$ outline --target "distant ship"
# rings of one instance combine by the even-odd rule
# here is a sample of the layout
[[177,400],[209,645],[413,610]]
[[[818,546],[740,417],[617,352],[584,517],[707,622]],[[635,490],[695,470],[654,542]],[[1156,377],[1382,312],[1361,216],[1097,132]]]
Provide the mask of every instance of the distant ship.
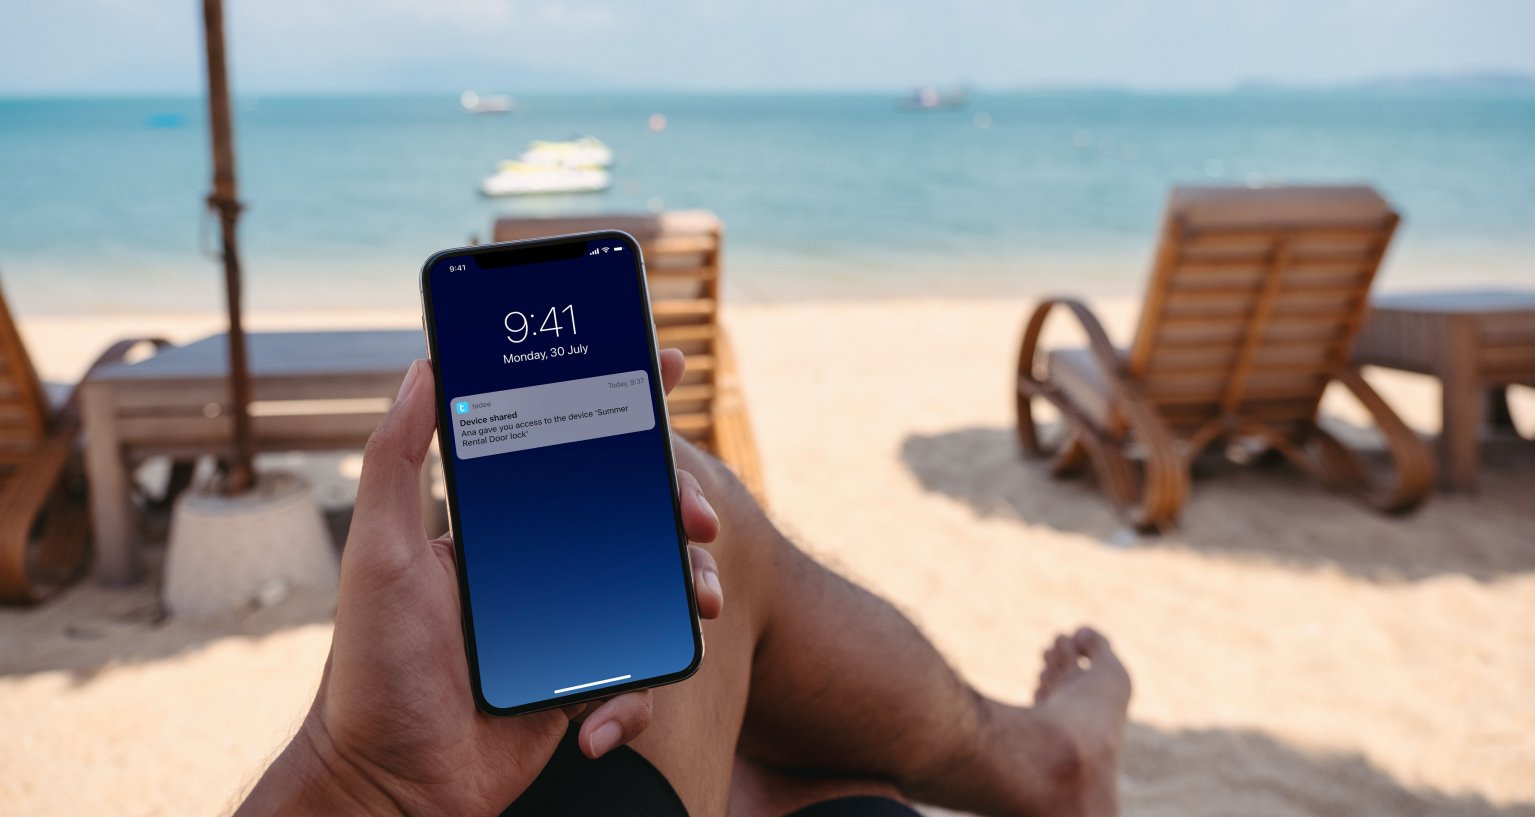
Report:
[[941,91],[932,87],[921,87],[912,90],[902,101],[900,106],[903,110],[918,111],[949,110],[961,108],[966,104],[967,94],[963,88],[946,91]]
[[483,96],[473,91],[464,91],[460,97],[460,103],[468,113],[480,114],[508,113],[514,109],[514,101],[507,95],[487,95]]

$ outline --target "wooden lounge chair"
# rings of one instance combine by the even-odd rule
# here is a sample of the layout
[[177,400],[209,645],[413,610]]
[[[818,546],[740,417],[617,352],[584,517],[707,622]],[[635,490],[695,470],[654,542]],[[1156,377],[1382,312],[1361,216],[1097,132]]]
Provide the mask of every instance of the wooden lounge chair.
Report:
[[[1052,297],[1039,305],[1026,325],[1017,371],[1018,430],[1023,449],[1034,456],[1046,453],[1032,413],[1033,400],[1044,399],[1059,409],[1067,435],[1054,452],[1058,475],[1090,462],[1104,491],[1133,525],[1145,530],[1172,526],[1189,490],[1189,463],[1214,443],[1254,443],[1278,453],[1329,484],[1355,491],[1380,510],[1400,513],[1420,504],[1432,481],[1433,464],[1427,445],[1408,428],[1349,363],[1351,345],[1367,309],[1367,293],[1399,218],[1385,201],[1367,186],[1257,189],[1177,188],[1171,194],[1138,330],[1128,350],[1115,347],[1092,312],[1078,300]],[[1395,464],[1396,480],[1380,484],[1355,454],[1317,424],[1322,390],[1334,380],[1349,390],[1373,416]],[[1089,347],[1039,351],[1041,327],[1057,306],[1071,313],[1086,331]]]
[[[51,408],[4,298],[0,294],[0,603],[34,603],[45,599],[79,576],[87,563],[89,519],[77,448],[80,425],[77,389],[55,410]],[[161,339],[119,341],[107,349],[90,369],[120,360],[140,343],[166,344]]]
[[495,242],[604,229],[619,229],[631,234],[641,243],[660,346],[680,348],[687,356],[687,372],[681,384],[670,394],[668,405],[673,431],[717,456],[731,467],[759,500],[765,499],[758,453],[738,379],[732,350],[719,320],[722,224],[714,214],[703,211],[675,211],[658,215],[499,219],[494,226]]

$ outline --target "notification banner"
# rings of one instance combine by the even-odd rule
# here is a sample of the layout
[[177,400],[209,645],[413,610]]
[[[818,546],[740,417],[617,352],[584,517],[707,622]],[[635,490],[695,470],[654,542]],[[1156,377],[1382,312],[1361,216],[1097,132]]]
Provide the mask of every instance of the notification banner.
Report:
[[606,376],[593,377],[454,398],[449,405],[456,452],[462,460],[648,430],[656,425],[647,372],[638,370]]

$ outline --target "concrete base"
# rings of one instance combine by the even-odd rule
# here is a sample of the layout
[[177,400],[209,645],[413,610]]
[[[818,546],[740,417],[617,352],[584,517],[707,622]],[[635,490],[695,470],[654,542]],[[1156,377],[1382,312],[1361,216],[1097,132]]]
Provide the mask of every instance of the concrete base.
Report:
[[191,489],[175,504],[165,567],[163,599],[168,612],[177,615],[202,616],[281,600],[288,586],[308,586],[334,592],[339,578],[339,566],[315,496],[314,486],[296,474],[278,471],[260,474],[256,487],[244,495],[229,497]]

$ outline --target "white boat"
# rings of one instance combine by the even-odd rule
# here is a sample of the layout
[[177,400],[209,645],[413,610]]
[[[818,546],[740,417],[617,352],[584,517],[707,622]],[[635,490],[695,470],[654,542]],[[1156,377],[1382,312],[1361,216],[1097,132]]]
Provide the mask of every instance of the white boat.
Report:
[[558,164],[579,167],[609,167],[613,162],[613,153],[607,145],[595,137],[587,136],[565,141],[533,141],[520,157],[523,162],[534,164]]
[[597,167],[579,167],[555,164],[534,164],[522,161],[505,161],[500,164],[498,173],[483,180],[481,184],[481,192],[487,196],[533,195],[541,194],[597,192],[607,189],[611,182],[609,173]]
[[460,97],[461,106],[468,112],[477,114],[506,113],[512,111],[514,106],[513,100],[509,96],[501,95],[487,95],[483,96],[473,91],[464,91]]
[[931,87],[921,87],[912,90],[901,102],[901,109],[911,111],[932,111],[957,109],[966,106],[967,94],[963,87],[945,92]]

